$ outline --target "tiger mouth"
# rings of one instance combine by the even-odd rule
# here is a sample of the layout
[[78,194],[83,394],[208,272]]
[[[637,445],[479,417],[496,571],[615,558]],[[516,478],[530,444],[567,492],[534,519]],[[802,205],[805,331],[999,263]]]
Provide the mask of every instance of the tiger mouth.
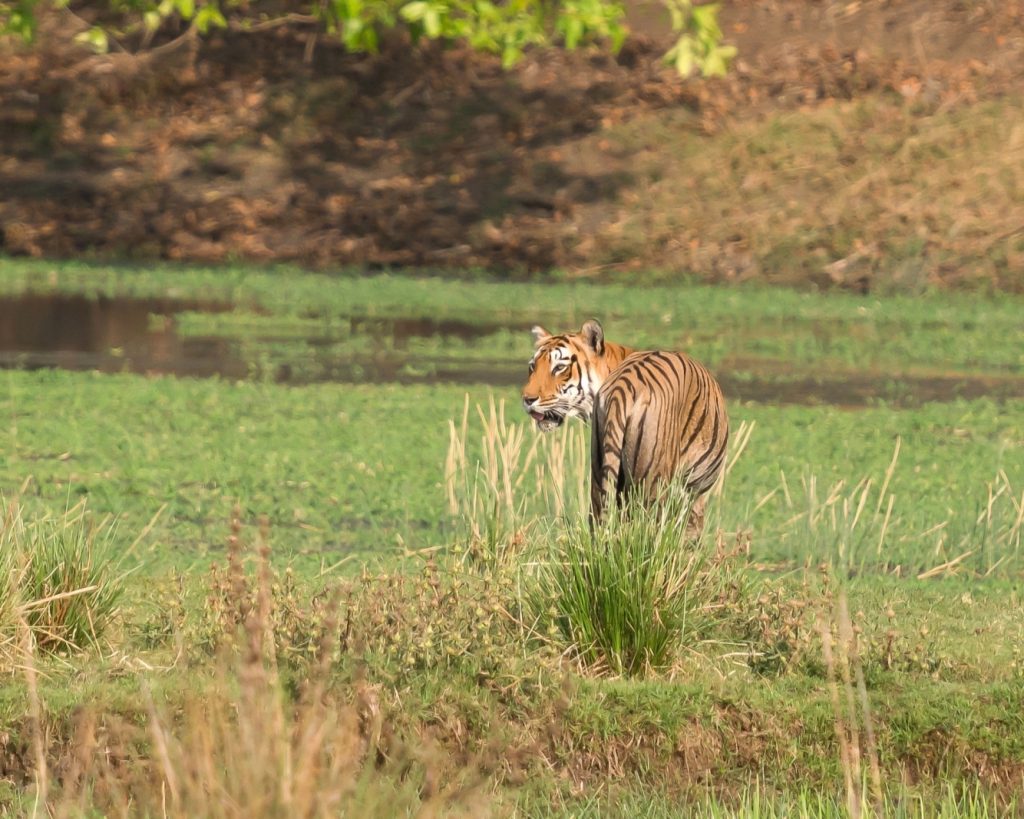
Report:
[[551,411],[547,412],[541,412],[533,410],[528,413],[536,423],[539,430],[546,432],[561,426],[564,421],[564,416]]

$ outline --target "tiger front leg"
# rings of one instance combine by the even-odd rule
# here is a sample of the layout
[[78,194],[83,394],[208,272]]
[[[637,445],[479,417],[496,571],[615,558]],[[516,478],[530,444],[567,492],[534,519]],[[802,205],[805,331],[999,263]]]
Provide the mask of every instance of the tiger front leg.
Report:
[[618,472],[622,465],[618,456],[618,446],[609,447],[606,435],[607,423],[602,407],[598,405],[595,412],[590,437],[590,518],[591,528],[601,522],[610,499],[615,497]]
[[592,529],[602,521],[609,499],[615,489],[615,474],[606,462],[599,447],[599,442],[595,433],[591,457],[591,475],[590,498],[591,503],[590,522]]
[[592,473],[590,497],[591,502],[590,515],[590,525],[592,530],[601,523],[606,502],[606,495],[599,476]]

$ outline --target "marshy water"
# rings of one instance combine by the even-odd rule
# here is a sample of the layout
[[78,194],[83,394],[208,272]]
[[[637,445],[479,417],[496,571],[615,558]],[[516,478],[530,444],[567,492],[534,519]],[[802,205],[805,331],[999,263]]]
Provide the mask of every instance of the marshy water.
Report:
[[[354,315],[333,320],[329,327],[282,334],[271,331],[240,333],[229,325],[208,331],[183,330],[181,318],[232,313],[237,306],[224,302],[189,299],[27,294],[0,298],[0,367],[26,369],[52,368],[192,377],[255,378],[286,384],[318,383],[481,384],[511,389],[519,386],[524,376],[527,345],[491,344],[500,334],[525,333],[528,325],[421,316],[385,317]],[[880,401],[901,405],[987,396],[998,399],[1024,397],[1024,378],[1014,375],[929,374],[925,376],[868,371],[837,372],[770,359],[724,359],[713,367],[728,396],[734,399],[776,404],[823,404],[854,408]],[[458,354],[478,346],[497,353],[485,356]]]
[[217,337],[182,337],[177,331],[174,315],[186,311],[223,312],[232,309],[230,304],[171,298],[90,298],[85,296],[25,294],[13,297],[0,298],[0,367],[29,369],[54,368],[108,372],[132,372],[204,377],[219,375],[238,378],[247,375],[246,363],[233,354],[231,340]]

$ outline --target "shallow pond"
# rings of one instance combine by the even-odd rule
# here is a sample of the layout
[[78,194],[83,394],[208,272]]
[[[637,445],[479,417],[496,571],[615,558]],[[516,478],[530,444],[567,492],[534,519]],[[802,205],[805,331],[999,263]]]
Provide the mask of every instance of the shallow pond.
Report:
[[[0,367],[24,369],[55,368],[199,377],[256,378],[297,385],[312,382],[430,384],[482,384],[513,389],[523,382],[525,363],[509,345],[491,343],[502,334],[526,332],[526,325],[422,316],[378,317],[352,314],[321,328],[281,337],[271,334],[236,335],[230,330],[196,334],[181,331],[178,318],[183,314],[227,314],[236,309],[231,303],[190,299],[27,294],[0,298]],[[1014,375],[971,375],[960,373],[907,374],[873,371],[839,371],[768,358],[725,359],[714,368],[729,398],[773,404],[824,404],[855,408],[882,401],[900,406],[983,396],[1000,399],[1024,397],[1024,378]],[[487,354],[464,355],[478,347]]]

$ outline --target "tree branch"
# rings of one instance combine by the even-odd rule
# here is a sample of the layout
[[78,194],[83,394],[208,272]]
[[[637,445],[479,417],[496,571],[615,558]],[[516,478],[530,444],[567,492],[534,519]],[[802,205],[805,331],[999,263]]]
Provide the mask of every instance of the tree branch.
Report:
[[251,33],[273,29],[290,24],[314,25],[320,22],[315,15],[290,13],[279,17],[247,25],[231,20],[228,24],[229,30],[238,32]]

